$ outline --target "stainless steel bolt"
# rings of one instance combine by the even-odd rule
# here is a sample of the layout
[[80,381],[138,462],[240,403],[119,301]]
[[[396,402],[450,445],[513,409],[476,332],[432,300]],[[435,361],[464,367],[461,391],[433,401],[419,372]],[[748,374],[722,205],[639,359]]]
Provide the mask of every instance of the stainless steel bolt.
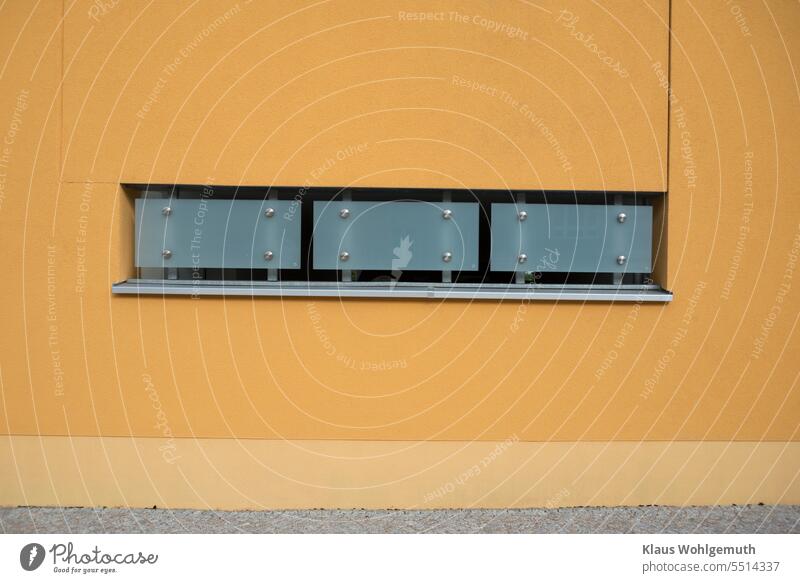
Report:
[[444,252],[442,256],[442,260],[446,263],[448,263],[452,261],[453,256],[451,252]]
[[350,215],[350,210],[346,208],[339,210],[339,216],[343,219],[347,219]]
[[348,260],[350,255],[348,252],[344,251],[340,253],[339,258],[343,262]]
[[267,208],[264,213],[265,217],[270,218],[272,218],[275,214],[275,209],[273,208]]
[[622,212],[620,212],[617,217],[617,219],[619,223],[623,223],[626,221],[627,217],[626,213]]
[[172,254],[171,250],[167,249],[164,249],[162,252],[162,257],[165,259],[170,259],[172,255]]
[[274,255],[275,254],[271,251],[266,251],[264,254],[264,258],[266,261],[270,261],[273,259]]
[[528,215],[528,213],[527,212],[523,210],[518,213],[518,217],[519,221],[524,221],[527,219]]
[[529,257],[525,254],[523,253],[518,256],[518,262],[521,264],[527,262],[528,258]]
[[167,206],[162,208],[162,215],[167,216],[171,215],[172,211],[171,207]]
[[451,209],[445,209],[442,213],[442,217],[447,220],[451,219],[453,214]]
[[626,256],[622,255],[621,255],[617,257],[617,262],[619,265],[623,265],[625,264],[627,260]]

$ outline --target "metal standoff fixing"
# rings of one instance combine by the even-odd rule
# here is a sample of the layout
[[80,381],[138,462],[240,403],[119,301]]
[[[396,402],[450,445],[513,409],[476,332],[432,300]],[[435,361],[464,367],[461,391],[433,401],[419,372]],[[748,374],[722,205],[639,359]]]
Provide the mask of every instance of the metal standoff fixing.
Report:
[[626,221],[627,217],[626,213],[622,212],[620,212],[617,216],[617,220],[619,223],[623,223]]
[[452,210],[448,209],[444,209],[442,213],[442,218],[447,220],[451,219],[453,214]]
[[349,217],[350,215],[350,210],[346,208],[339,210],[339,214],[340,218],[345,219]]
[[523,253],[518,256],[518,263],[523,264],[521,263],[525,263],[528,259],[528,256],[525,254]]
[[519,211],[518,216],[519,221],[524,221],[527,219],[528,215],[527,211],[521,210],[523,211]]
[[165,259],[170,259],[172,256],[172,251],[168,249],[164,249],[162,252],[162,257]]
[[172,211],[171,207],[167,206],[162,208],[162,215],[167,216],[171,215]]
[[619,265],[623,265],[625,264],[627,260],[626,256],[622,255],[619,255],[616,260]]
[[270,261],[273,259],[274,255],[275,254],[271,251],[266,251],[264,254],[264,258],[266,261]]
[[446,263],[448,263],[452,261],[453,256],[451,252],[444,252],[442,256],[442,260]]
[[350,255],[348,252],[344,251],[340,253],[339,256],[340,261],[346,261],[349,259]]
[[267,208],[264,213],[265,217],[270,218],[274,217],[275,213],[275,209],[273,208]]

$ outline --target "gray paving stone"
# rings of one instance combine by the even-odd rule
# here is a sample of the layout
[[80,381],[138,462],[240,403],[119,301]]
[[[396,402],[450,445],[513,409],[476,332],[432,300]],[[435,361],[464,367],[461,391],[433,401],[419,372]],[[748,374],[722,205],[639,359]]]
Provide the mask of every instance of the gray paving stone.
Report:
[[216,511],[150,509],[21,507],[0,509],[0,531],[7,533],[370,533],[800,533],[800,506],[755,506],[677,507],[634,507],[488,510],[384,510]]

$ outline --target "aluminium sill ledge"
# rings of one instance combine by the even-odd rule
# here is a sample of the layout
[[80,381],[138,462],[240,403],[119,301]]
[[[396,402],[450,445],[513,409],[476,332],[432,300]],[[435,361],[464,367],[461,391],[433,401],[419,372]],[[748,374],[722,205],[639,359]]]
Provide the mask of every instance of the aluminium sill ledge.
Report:
[[654,285],[567,285],[509,284],[423,283],[407,283],[387,284],[352,282],[283,282],[131,279],[112,285],[112,293],[123,295],[159,295],[198,296],[249,297],[328,297],[351,298],[423,298],[432,299],[562,301],[643,302],[670,302],[673,297],[672,293]]

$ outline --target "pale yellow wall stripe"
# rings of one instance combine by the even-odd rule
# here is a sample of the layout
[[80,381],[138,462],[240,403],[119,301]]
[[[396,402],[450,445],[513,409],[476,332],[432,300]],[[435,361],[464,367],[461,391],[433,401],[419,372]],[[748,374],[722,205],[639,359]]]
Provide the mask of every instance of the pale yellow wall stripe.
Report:
[[0,505],[115,506],[236,509],[253,508],[354,508],[521,507],[639,504],[694,505],[744,503],[800,503],[800,442],[567,442],[549,443],[507,442],[272,441],[268,440],[124,438],[3,436],[0,442]]

